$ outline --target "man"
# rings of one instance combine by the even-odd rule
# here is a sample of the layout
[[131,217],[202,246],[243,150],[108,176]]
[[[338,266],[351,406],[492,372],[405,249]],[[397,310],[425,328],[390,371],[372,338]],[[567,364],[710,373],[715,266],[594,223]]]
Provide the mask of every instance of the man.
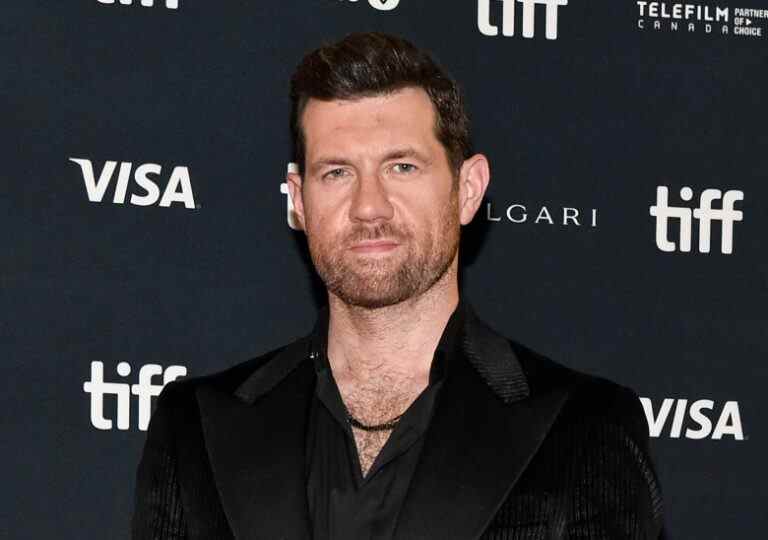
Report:
[[460,297],[457,278],[460,226],[472,221],[489,183],[489,164],[483,155],[470,153],[468,122],[457,87],[426,54],[400,38],[371,33],[353,35],[307,55],[292,78],[293,124],[299,173],[289,175],[290,193],[315,266],[328,291],[328,303],[311,335],[219,374],[170,384],[160,396],[139,469],[133,531],[134,539],[605,539],[657,539],[661,528],[660,492],[648,454],[647,426],[635,393],[616,384],[571,371],[493,332]]

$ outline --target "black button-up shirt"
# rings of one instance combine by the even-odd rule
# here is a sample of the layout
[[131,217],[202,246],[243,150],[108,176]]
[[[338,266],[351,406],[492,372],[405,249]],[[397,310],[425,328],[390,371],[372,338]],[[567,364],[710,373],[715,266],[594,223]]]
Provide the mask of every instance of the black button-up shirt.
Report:
[[314,540],[388,540],[394,537],[398,517],[414,472],[440,390],[454,356],[462,323],[460,305],[449,319],[433,358],[428,386],[416,399],[404,413],[366,475],[362,477],[357,450],[351,426],[348,422],[346,411],[326,355],[327,329],[327,313],[323,314],[318,322],[312,347],[317,377],[316,389],[309,420],[307,438],[307,494]]

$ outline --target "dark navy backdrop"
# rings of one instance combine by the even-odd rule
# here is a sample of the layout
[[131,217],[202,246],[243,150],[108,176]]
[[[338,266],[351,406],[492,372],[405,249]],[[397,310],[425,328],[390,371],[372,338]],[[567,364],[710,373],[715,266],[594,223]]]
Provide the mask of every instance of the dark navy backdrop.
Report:
[[[759,243],[766,224],[768,161],[765,106],[768,17],[763,0],[694,3],[686,6],[629,0],[506,0],[507,22],[502,0],[221,1],[133,2],[31,0],[6,3],[0,21],[2,162],[0,220],[4,249],[0,274],[3,434],[0,455],[5,473],[0,534],[6,538],[127,539],[135,469],[144,439],[140,416],[166,379],[218,371],[309,331],[321,294],[307,262],[301,234],[288,228],[286,199],[280,188],[290,156],[287,91],[289,74],[305,51],[355,30],[396,32],[429,49],[465,87],[478,149],[490,156],[493,176],[486,204],[464,237],[464,289],[482,315],[504,333],[574,368],[606,376],[633,387],[643,397],[665,496],[669,535],[679,539],[763,538],[766,528],[765,422],[767,258]],[[700,229],[711,223],[711,251],[700,252]],[[668,188],[668,207],[656,203],[659,186]],[[734,246],[729,254],[721,249],[722,230]],[[687,235],[692,248],[679,250]]]

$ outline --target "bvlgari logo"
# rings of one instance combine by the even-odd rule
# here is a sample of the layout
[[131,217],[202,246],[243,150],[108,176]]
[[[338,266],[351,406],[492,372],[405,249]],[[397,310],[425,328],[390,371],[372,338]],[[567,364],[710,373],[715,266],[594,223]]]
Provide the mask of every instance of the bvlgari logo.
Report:
[[507,222],[515,224],[526,224],[559,226],[566,227],[570,226],[596,228],[598,224],[598,210],[594,208],[580,208],[573,206],[561,206],[540,204],[516,203],[501,205],[496,205],[487,201],[485,211],[485,219],[490,222]]

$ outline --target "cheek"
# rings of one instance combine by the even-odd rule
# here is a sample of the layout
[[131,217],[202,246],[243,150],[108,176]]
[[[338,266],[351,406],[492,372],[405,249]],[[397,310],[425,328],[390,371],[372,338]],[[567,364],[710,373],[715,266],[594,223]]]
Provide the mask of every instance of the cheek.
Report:
[[313,208],[313,211],[306,214],[306,220],[305,231],[310,243],[317,246],[322,246],[323,249],[331,249],[339,245],[345,232],[344,224],[340,213],[326,208]]
[[410,204],[406,212],[404,211],[401,223],[422,246],[422,248],[430,249],[434,247],[427,244],[435,244],[442,234],[442,230],[445,225],[444,221],[445,215],[439,208],[433,205],[420,205]]
[[319,233],[328,234],[328,227],[338,213],[334,206],[339,206],[334,201],[320,193],[308,189],[305,194],[304,203],[304,211],[307,231]]
[[404,213],[408,222],[424,231],[429,231],[434,234],[443,230],[455,220],[458,213],[458,195],[454,192],[444,191],[446,192],[432,192],[415,195],[403,201]]

